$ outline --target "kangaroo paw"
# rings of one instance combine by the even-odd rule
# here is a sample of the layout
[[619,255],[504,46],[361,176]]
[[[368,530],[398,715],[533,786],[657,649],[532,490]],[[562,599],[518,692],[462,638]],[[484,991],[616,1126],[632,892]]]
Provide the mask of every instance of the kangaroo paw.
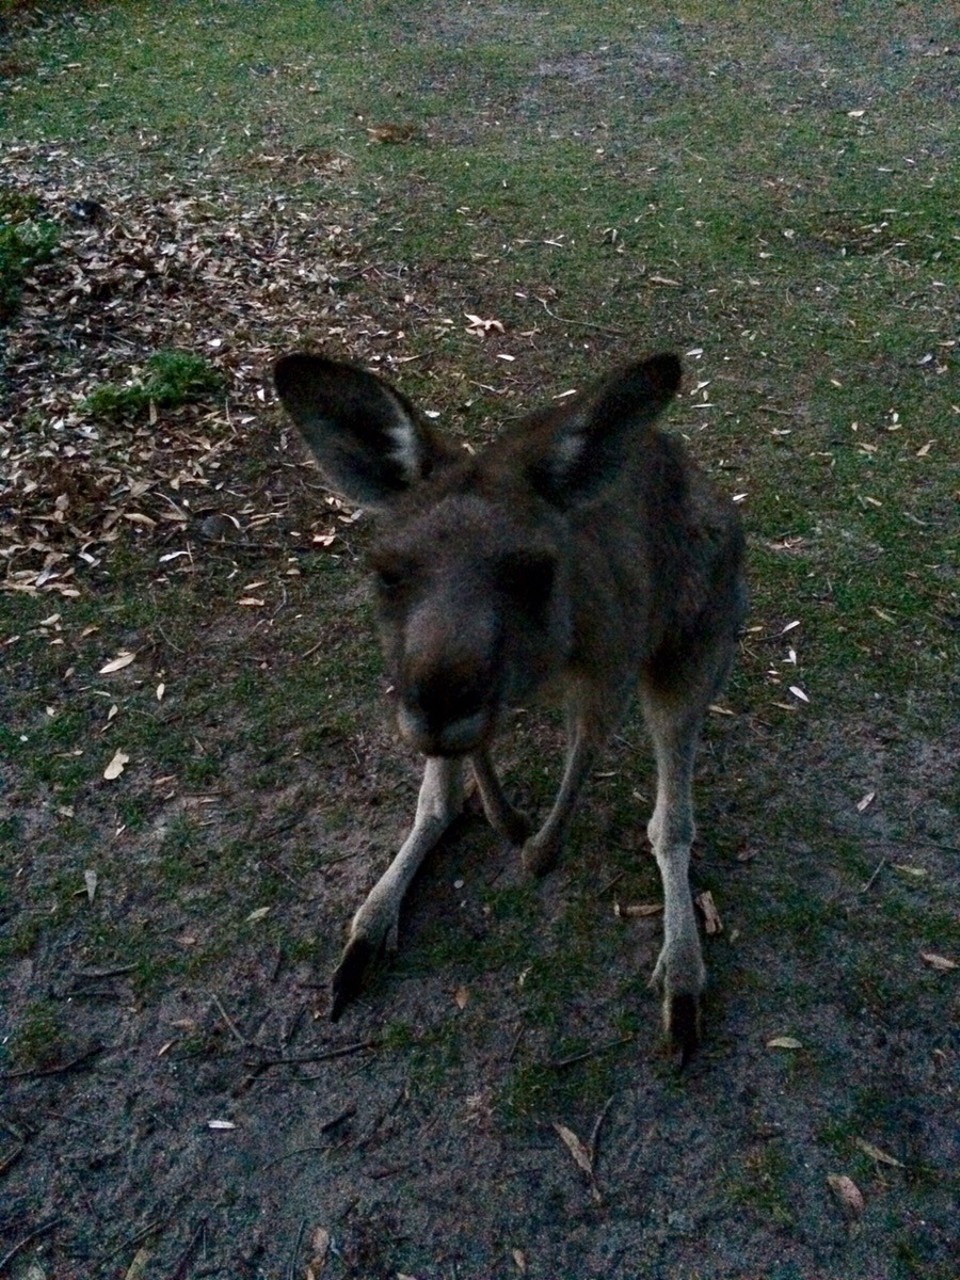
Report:
[[556,865],[563,843],[549,838],[541,840],[540,836],[535,835],[524,842],[521,853],[521,860],[525,872],[536,877],[541,877],[549,872]]
[[665,946],[659,958],[649,985],[663,992],[663,1023],[668,1042],[681,1053],[680,1066],[685,1067],[701,1043],[700,995],[705,984],[706,973],[698,950],[684,954],[682,949],[675,952]]
[[369,939],[361,935],[352,939],[347,945],[331,980],[332,1003],[330,1013],[330,1020],[335,1023],[340,1017],[344,1009],[359,993],[369,970],[379,954],[380,948]]
[[359,913],[353,924],[350,937],[331,980],[332,1001],[330,1015],[331,1021],[337,1021],[347,1005],[358,996],[371,969],[383,951],[394,952],[397,948],[398,920],[390,914],[378,919],[378,912],[372,912],[364,920]]
[[520,846],[525,844],[533,831],[533,825],[529,817],[523,811],[511,808],[502,827],[498,827],[498,833],[506,839],[511,845]]
[[665,1029],[670,1042],[680,1053],[680,1069],[685,1067],[698,1048],[701,1038],[700,1002],[698,997],[690,993],[679,993],[665,997],[663,1013]]

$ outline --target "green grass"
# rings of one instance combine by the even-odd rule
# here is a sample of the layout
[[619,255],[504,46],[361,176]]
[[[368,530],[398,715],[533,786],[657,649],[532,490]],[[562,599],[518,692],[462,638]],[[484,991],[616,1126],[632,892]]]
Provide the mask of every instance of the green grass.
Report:
[[0,325],[8,323],[14,316],[20,304],[25,280],[36,265],[49,261],[55,251],[59,238],[59,229],[54,222],[41,216],[38,200],[0,187]]
[[225,387],[223,377],[202,358],[187,352],[175,351],[159,351],[146,360],[147,377],[144,381],[134,380],[124,384],[106,384],[94,390],[84,403],[84,409],[94,417],[133,417],[148,410],[151,404],[159,408],[173,408],[223,394]]

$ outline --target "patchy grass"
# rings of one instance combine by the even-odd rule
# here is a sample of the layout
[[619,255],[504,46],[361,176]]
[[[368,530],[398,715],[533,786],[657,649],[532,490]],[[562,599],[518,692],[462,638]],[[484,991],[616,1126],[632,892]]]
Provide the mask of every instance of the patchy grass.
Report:
[[[283,3],[253,24],[245,3],[138,3],[17,9],[4,55],[1,278],[10,283],[0,444],[0,751],[0,941],[5,1069],[18,1070],[0,1117],[30,1139],[4,1175],[16,1203],[5,1249],[56,1212],[66,1224],[32,1247],[51,1270],[98,1275],[133,1263],[137,1234],[154,1223],[156,1266],[178,1272],[203,1216],[210,1264],[240,1275],[303,1269],[297,1238],[329,1230],[342,1274],[515,1274],[574,1275],[694,1275],[708,1245],[715,1275],[948,1277],[956,1251],[956,976],[923,956],[960,960],[957,699],[960,694],[955,283],[959,255],[955,17],[909,5],[780,5],[772,22],[716,3],[583,6]],[[277,352],[317,344],[381,368],[469,442],[642,347],[683,351],[688,380],[671,424],[745,513],[754,601],[739,666],[699,757],[697,887],[713,892],[725,933],[708,941],[707,1046],[683,1079],[659,1053],[656,1001],[643,987],[658,949],[659,921],[615,918],[612,905],[656,901],[657,875],[641,839],[653,786],[641,725],[632,719],[602,765],[560,871],[536,888],[511,883],[514,856],[468,820],[423,871],[403,917],[400,949],[341,1027],[326,1028],[327,982],[349,915],[394,849],[412,810],[417,771],[388,734],[362,566],[368,528],[323,491],[263,388]],[[559,770],[557,722],[524,713],[503,749],[510,786],[533,811],[547,804]],[[585,1141],[612,1096],[595,1152],[599,1205],[551,1125],[558,1119]],[[826,1183],[832,1172],[855,1178],[868,1207],[851,1229]],[[343,1057],[271,1067],[262,1059],[333,1050]],[[94,1062],[61,1072],[95,1037],[106,1047]],[[97,416],[97,388],[130,414]],[[77,201],[97,201],[95,223],[70,213]],[[879,1164],[857,1141],[887,1150],[901,1165]],[[214,1116],[237,1124],[204,1146]],[[197,1219],[165,1210],[189,1193]],[[156,352],[180,352],[172,383]],[[795,1053],[765,1047],[784,1034],[801,1042]],[[90,1195],[104,1236],[86,1232]]]
[[134,380],[122,385],[109,384],[96,388],[86,399],[83,408],[95,417],[132,417],[148,411],[151,407],[173,409],[182,405],[224,394],[224,378],[203,359],[190,353],[173,351],[161,351],[149,357],[146,363],[146,381]]
[[51,259],[59,239],[59,230],[53,222],[37,216],[39,204],[36,198],[13,191],[0,190],[0,326],[13,318],[20,303],[25,281],[34,267]]

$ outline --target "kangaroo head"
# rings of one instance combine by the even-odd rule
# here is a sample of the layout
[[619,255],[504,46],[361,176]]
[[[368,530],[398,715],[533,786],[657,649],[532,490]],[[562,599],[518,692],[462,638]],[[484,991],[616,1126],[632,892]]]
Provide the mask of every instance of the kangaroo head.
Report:
[[680,380],[679,362],[672,356],[659,356],[629,367],[566,407],[537,414],[475,456],[440,438],[397,389],[363,370],[318,356],[299,353],[281,357],[274,370],[279,397],[311,447],[330,486],[379,515],[378,535],[371,553],[384,649],[398,704],[397,721],[403,739],[431,757],[461,755],[488,744],[506,707],[558,676],[570,662],[573,637],[571,579],[575,573],[572,518],[616,482],[628,451],[630,434],[653,420],[670,400]]

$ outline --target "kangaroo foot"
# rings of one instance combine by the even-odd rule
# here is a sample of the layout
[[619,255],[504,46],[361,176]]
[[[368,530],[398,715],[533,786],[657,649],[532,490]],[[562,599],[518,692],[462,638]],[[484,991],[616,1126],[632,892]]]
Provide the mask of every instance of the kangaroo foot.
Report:
[[397,948],[398,921],[394,913],[369,911],[365,915],[363,908],[352,924],[350,936],[331,979],[331,1002],[330,1020],[334,1022],[339,1019],[345,1007],[358,996],[371,969],[384,951],[394,952]]
[[684,953],[677,948],[664,946],[649,985],[663,992],[663,1019],[665,1032],[669,1043],[680,1052],[680,1067],[685,1067],[701,1043],[701,994],[705,984],[706,972],[698,949]]

